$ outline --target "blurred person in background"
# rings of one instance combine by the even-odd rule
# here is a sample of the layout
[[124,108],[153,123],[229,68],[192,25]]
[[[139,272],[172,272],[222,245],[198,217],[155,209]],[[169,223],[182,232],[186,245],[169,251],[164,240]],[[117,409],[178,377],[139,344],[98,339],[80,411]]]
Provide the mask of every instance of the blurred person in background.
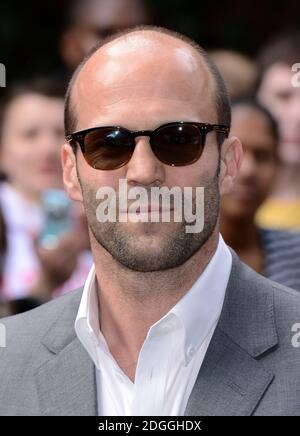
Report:
[[[2,286],[3,275],[3,271],[5,255],[7,248],[6,232],[6,228],[3,216],[2,210],[0,208],[0,290]],[[9,316],[15,313],[12,309],[9,303],[1,298],[1,293],[0,296],[0,318],[4,317]],[[1,333],[1,327],[0,329],[0,335]],[[0,343],[1,345],[1,341],[0,339]]]
[[300,291],[300,232],[259,228],[255,222],[255,215],[257,210],[269,194],[277,174],[278,164],[278,136],[277,123],[268,111],[254,100],[248,99],[240,99],[233,103],[232,114],[232,134],[239,137],[243,145],[244,154],[239,174],[233,192],[222,197],[221,204],[221,232],[227,244],[235,250],[243,261],[259,273],[275,281]]
[[0,288],[2,287],[3,279],[3,271],[4,265],[5,255],[7,248],[6,228],[3,215],[1,208],[0,209]]
[[252,59],[245,55],[236,51],[230,50],[221,49],[217,50],[214,50],[209,53],[212,59],[215,63],[220,71],[228,89],[231,99],[241,98],[249,95],[253,95],[257,78],[257,68],[256,64]]
[[82,284],[90,265],[89,251],[85,251],[88,246],[85,224],[80,211],[76,212],[77,216],[73,229],[61,238],[60,243],[51,250],[41,247],[38,242],[38,237],[43,227],[44,216],[41,204],[42,194],[49,189],[63,189],[60,156],[60,147],[64,140],[63,120],[64,88],[62,84],[46,78],[38,78],[9,88],[2,102],[0,117],[0,166],[7,179],[0,186],[0,203],[6,230],[7,247],[3,256],[1,295],[4,300],[13,300],[31,297],[43,300],[49,299],[53,293],[63,293]]
[[[5,254],[7,247],[6,234],[6,230],[3,215],[1,209],[0,210],[0,289],[2,285],[3,275],[3,268],[4,264]],[[6,316],[10,315],[9,307],[6,302],[2,300],[0,295],[0,318]]]
[[88,53],[93,46],[108,36],[119,30],[123,30],[129,27],[148,23],[152,14],[148,3],[143,0],[74,0],[70,5],[65,15],[65,26],[61,34],[59,45],[59,51],[63,62],[66,68],[66,75],[69,77],[78,65]]
[[258,59],[259,75],[257,97],[264,106],[269,109],[278,122],[280,139],[278,152],[279,156],[279,166],[276,178],[269,197],[257,213],[257,223],[264,227],[288,229],[300,229],[300,88],[293,85],[292,79],[295,74],[292,70],[293,64],[300,62],[300,32],[286,34],[268,43],[261,51]]

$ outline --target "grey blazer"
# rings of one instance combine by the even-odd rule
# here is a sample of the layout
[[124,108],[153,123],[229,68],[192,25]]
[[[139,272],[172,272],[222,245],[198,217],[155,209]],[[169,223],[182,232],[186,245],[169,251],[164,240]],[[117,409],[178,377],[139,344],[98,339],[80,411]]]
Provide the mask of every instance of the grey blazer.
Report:
[[[186,408],[185,415],[300,415],[300,349],[292,338],[296,334],[292,330],[293,325],[300,322],[300,294],[268,280],[257,274],[240,261],[233,252],[233,265],[220,318]],[[97,401],[94,364],[75,335],[74,324],[82,293],[80,289],[24,314],[0,320],[6,327],[6,348],[0,348],[0,415],[97,415]]]

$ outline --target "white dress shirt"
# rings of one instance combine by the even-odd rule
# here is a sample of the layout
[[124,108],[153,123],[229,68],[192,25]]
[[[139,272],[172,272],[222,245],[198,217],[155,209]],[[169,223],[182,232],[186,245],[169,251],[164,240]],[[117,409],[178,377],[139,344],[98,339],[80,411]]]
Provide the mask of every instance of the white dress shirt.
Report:
[[75,329],[79,339],[88,352],[96,367],[98,410],[99,416],[180,416],[184,414],[187,403],[220,315],[228,281],[231,270],[232,258],[230,251],[220,235],[217,249],[209,263],[201,275],[189,290],[170,311],[150,328],[139,354],[134,383],[129,379],[120,368],[110,352],[104,337],[99,328],[97,285],[94,266],[92,267],[85,284],[81,301],[75,324]]

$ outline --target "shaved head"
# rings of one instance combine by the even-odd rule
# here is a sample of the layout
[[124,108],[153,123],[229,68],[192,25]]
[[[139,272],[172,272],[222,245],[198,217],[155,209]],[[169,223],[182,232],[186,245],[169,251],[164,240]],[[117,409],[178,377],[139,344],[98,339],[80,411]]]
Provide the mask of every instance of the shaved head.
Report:
[[[96,46],[76,69],[69,85],[66,97],[65,116],[65,129],[67,135],[78,129],[92,127],[93,120],[84,119],[89,105],[98,105],[100,113],[102,111],[101,102],[114,91],[115,96],[118,88],[130,88],[132,99],[135,95],[140,97],[143,90],[147,93],[155,81],[155,89],[159,94],[166,93],[171,100],[174,90],[181,95],[183,104],[197,103],[197,99],[207,99],[207,111],[213,111],[210,115],[214,122],[230,126],[230,102],[224,82],[217,69],[204,50],[193,41],[180,34],[165,29],[152,26],[142,26],[118,33],[106,39]],[[116,103],[118,98],[122,98],[120,93],[115,102],[111,100],[111,107]]]
[[[166,164],[154,154],[149,133],[136,136],[132,155],[126,164],[111,170],[98,169],[87,161],[85,152],[72,140],[63,146],[63,156],[65,172],[65,182],[73,199],[83,202],[89,226],[92,250],[102,254],[107,253],[121,265],[129,270],[146,272],[163,271],[182,265],[210,240],[214,240],[217,230],[220,191],[230,189],[231,177],[238,165],[241,154],[240,143],[234,138],[228,138],[224,133],[211,130],[206,137],[202,153],[193,164],[175,166]],[[161,28],[145,27],[132,29],[112,37],[96,47],[77,69],[68,89],[66,109],[66,133],[100,127],[118,126],[133,132],[152,132],[169,123],[186,122],[230,125],[230,106],[225,85],[218,71],[205,52],[193,42],[178,34]],[[204,228],[198,233],[187,233],[185,229],[185,217],[181,222],[137,223],[119,221],[99,223],[97,219],[98,193],[99,187],[109,187],[120,194],[119,182],[122,178],[129,189],[143,187],[150,193],[152,187],[205,188],[204,214]],[[101,149],[101,138],[95,140],[95,150]],[[192,208],[196,211],[196,196],[192,197]]]

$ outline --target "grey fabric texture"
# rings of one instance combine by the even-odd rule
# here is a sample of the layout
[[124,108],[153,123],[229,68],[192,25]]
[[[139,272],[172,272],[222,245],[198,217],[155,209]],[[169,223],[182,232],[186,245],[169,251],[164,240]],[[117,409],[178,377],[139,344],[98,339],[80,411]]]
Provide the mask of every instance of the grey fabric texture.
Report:
[[[260,276],[240,261],[233,251],[233,263],[221,315],[187,405],[185,415],[190,416],[222,415],[226,416],[269,415],[300,415],[300,348],[292,345],[292,326],[300,321],[300,293]],[[81,288],[24,314],[0,320],[6,327],[6,348],[0,348],[0,415],[84,416],[97,414],[97,403],[95,369],[92,361],[76,336],[74,325],[82,293]]]

